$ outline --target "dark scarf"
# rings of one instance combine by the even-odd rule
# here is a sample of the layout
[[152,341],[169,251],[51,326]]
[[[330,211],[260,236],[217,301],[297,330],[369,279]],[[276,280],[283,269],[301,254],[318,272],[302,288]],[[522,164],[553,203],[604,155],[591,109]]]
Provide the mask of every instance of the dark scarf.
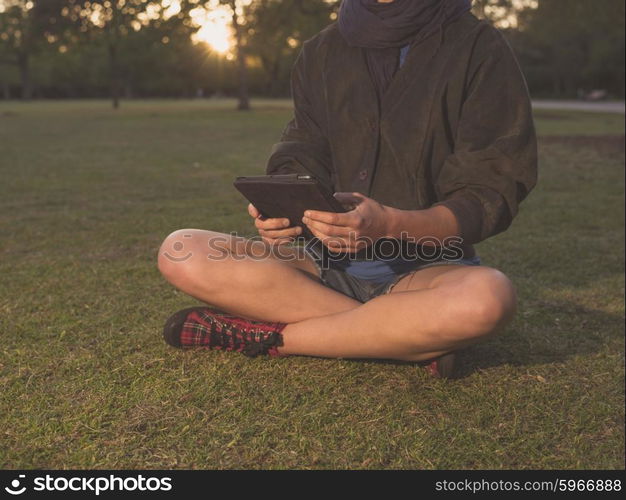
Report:
[[366,56],[370,73],[380,98],[387,88],[398,66],[400,48],[410,44],[414,45],[443,27],[447,23],[454,20],[471,8],[471,0],[395,0],[391,3],[380,3],[376,0],[343,0],[340,10],[338,23],[340,32],[350,46],[366,48]]

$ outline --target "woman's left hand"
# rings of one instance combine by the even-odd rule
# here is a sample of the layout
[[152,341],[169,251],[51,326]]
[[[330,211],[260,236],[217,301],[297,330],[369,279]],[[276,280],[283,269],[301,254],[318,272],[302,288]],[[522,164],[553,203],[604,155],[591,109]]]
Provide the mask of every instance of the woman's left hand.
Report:
[[343,213],[338,213],[310,210],[306,211],[302,220],[314,236],[321,240],[333,252],[356,252],[370,245],[375,241],[388,236],[389,220],[389,209],[376,201],[359,193],[335,193],[334,197],[343,205],[353,207],[350,211]]

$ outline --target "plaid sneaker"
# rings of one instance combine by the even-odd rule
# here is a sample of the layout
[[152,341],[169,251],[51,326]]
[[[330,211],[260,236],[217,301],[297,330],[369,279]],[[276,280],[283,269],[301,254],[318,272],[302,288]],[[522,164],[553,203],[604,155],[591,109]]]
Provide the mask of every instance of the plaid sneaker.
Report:
[[166,321],[163,332],[164,339],[169,345],[180,348],[199,348],[240,352],[249,357],[255,357],[260,354],[267,354],[271,356],[279,356],[277,348],[283,344],[281,332],[287,324],[255,321],[235,316],[207,307],[195,307],[179,311],[173,315]]
[[448,379],[454,378],[455,352],[450,352],[432,360],[426,365],[427,371],[434,377]]

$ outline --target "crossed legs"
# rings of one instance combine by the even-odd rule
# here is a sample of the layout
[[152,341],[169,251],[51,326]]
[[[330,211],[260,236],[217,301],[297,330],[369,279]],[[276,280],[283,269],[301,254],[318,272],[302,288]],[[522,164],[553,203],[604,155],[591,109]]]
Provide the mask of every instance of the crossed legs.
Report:
[[362,304],[321,284],[314,264],[295,247],[282,246],[278,249],[268,247],[265,243],[208,231],[189,229],[174,232],[164,241],[159,252],[159,269],[166,279],[183,292],[230,313],[257,320],[288,323],[282,333],[284,345],[279,349],[281,353],[330,357],[361,358],[380,358],[413,361],[426,360],[479,341],[501,329],[514,316],[516,300],[514,288],[506,276],[495,269],[484,267],[445,265],[425,268],[402,279],[389,293]]

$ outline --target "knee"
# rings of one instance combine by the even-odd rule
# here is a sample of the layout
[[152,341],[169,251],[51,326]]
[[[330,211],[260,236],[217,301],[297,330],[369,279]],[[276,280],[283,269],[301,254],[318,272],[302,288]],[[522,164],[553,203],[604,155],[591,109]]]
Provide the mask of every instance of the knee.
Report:
[[176,285],[189,271],[189,265],[194,253],[191,243],[191,238],[192,232],[187,230],[177,230],[166,237],[159,248],[157,260],[157,266],[163,277],[171,283]]
[[465,337],[473,337],[480,338],[494,335],[501,331],[514,317],[517,305],[516,291],[510,279],[500,271],[490,268],[480,268],[466,277],[462,282],[463,291],[462,298],[464,303],[462,307],[468,326]]
[[[181,290],[188,290],[200,276],[206,276],[206,267],[213,261],[207,257],[212,253],[220,252],[218,244],[211,245],[218,236],[227,237],[218,233],[190,229],[176,230],[165,238],[159,249],[157,261],[158,269],[166,280]],[[219,278],[219,272],[211,272],[211,280],[214,281]],[[210,283],[203,283],[204,287]]]

